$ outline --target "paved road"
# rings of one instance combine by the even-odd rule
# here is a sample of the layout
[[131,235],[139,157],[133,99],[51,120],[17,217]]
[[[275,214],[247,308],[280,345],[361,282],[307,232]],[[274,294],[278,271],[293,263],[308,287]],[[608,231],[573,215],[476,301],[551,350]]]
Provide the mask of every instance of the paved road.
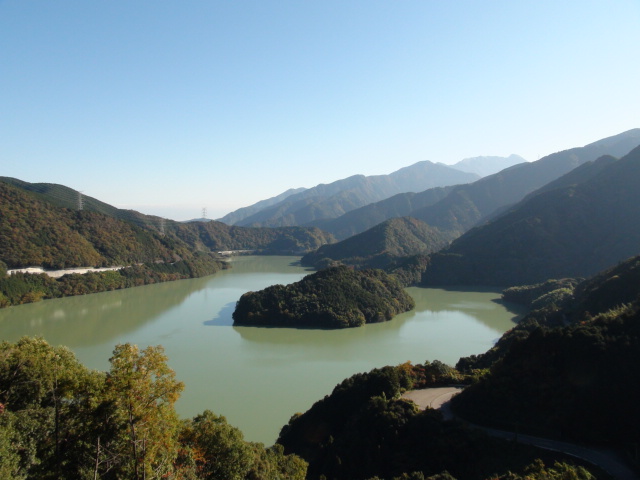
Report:
[[[639,480],[638,476],[628,468],[615,452],[606,450],[586,447],[574,444],[493,429],[470,424],[474,427],[482,429],[490,435],[545,449],[564,453],[581,459],[598,466],[615,478],[621,480]],[[413,401],[419,408],[424,410],[428,407],[441,410],[445,419],[450,419],[454,417],[449,407],[451,398],[463,389],[460,387],[444,387],[440,388],[432,388],[405,392],[402,397]]]

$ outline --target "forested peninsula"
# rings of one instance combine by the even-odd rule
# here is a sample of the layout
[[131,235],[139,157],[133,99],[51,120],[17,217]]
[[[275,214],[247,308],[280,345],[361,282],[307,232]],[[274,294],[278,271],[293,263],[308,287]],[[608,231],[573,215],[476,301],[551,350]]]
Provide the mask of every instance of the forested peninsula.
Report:
[[363,270],[357,271],[344,266],[338,266],[326,269],[305,277],[300,281],[287,286],[275,285],[258,292],[246,292],[238,301],[233,315],[234,325],[312,327],[317,328],[344,328],[361,326],[367,323],[375,323],[389,320],[399,313],[411,310],[415,305],[413,300],[403,289],[396,279],[380,270]]

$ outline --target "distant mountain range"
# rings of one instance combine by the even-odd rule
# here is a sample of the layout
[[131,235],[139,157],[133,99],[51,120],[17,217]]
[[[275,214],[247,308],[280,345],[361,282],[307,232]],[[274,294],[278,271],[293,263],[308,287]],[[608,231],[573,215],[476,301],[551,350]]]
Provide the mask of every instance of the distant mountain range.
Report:
[[264,226],[273,227],[277,226],[308,225],[321,220],[335,218],[357,208],[392,196],[398,193],[423,191],[430,188],[471,182],[480,178],[477,174],[464,172],[446,165],[425,161],[401,169],[388,175],[379,175],[371,176],[357,175],[327,184],[323,184],[301,191],[290,190],[272,199],[233,212],[220,219],[221,222],[242,226]]
[[335,219],[308,223],[318,227],[332,234],[338,239],[343,239],[366,230],[383,221],[394,217],[409,216],[419,219],[451,236],[458,236],[474,226],[488,220],[503,209],[520,201],[527,195],[584,163],[595,160],[603,155],[622,156],[640,144],[640,129],[635,129],[593,143],[588,145],[552,154],[534,162],[518,164],[472,183],[450,187],[432,189],[418,193],[402,193],[382,201],[362,207]]

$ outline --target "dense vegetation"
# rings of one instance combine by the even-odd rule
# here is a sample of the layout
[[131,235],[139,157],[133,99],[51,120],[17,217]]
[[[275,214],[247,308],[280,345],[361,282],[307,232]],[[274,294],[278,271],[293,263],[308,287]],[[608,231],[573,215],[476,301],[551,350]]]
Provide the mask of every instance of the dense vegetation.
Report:
[[640,438],[640,377],[636,368],[640,361],[640,257],[635,257],[586,280],[566,279],[506,290],[504,296],[536,308],[515,327],[506,333],[494,348],[483,355],[460,359],[455,369],[437,362],[414,366],[407,364],[356,375],[337,386],[332,394],[317,402],[306,413],[295,415],[281,433],[279,440],[287,452],[297,453],[309,462],[308,478],[365,479],[370,477],[420,479],[446,471],[454,477],[469,479],[482,478],[592,478],[584,469],[560,463],[552,467],[543,467],[531,459],[538,454],[488,437],[453,422],[444,422],[435,411],[420,413],[397,398],[404,389],[465,383],[470,385],[454,399],[455,412],[476,423],[543,436],[609,446],[632,454]]
[[442,385],[465,380],[457,371],[439,362],[427,363],[423,365],[404,364],[397,367],[386,367],[363,374],[357,374],[338,385],[330,395],[315,403],[305,414],[296,414],[282,430],[278,442],[284,446],[287,453],[294,452],[309,462],[308,479],[362,480],[373,478],[423,479],[427,478],[448,479],[522,478],[535,479],[564,478],[585,479],[593,478],[584,469],[561,463],[549,469],[534,459],[542,452],[489,437],[480,431],[468,428],[457,422],[444,421],[439,412],[433,410],[419,411],[413,403],[398,398],[404,389]]
[[188,260],[182,260],[172,263],[155,263],[135,265],[114,271],[92,272],[83,274],[73,273],[64,275],[58,278],[53,278],[43,273],[39,274],[23,273],[18,272],[8,276],[0,276],[0,308],[54,298],[95,293],[163,282],[199,277],[211,274],[228,267],[227,265],[210,254],[199,252]]
[[279,285],[271,286],[259,292],[247,292],[239,300],[233,313],[234,325],[315,327],[320,328],[341,328],[361,326],[365,324],[389,320],[397,314],[414,308],[413,300],[395,279],[380,270],[369,270],[355,271],[343,266],[326,269],[305,277],[300,281],[287,286]]
[[360,268],[387,268],[394,264],[398,257],[407,257],[412,255],[433,253],[446,245],[450,239],[438,230],[421,221],[407,217],[390,219],[364,232],[337,243],[323,246],[317,250],[309,253],[302,257],[301,264],[322,268],[340,262]]
[[458,410],[476,421],[528,430],[539,434],[595,443],[609,443],[617,446],[639,442],[640,422],[640,377],[636,367],[640,359],[640,257],[635,257],[571,288],[566,285],[543,294],[540,298],[555,296],[557,301],[552,302],[533,300],[542,307],[531,312],[513,329],[505,334],[495,347],[484,355],[463,359],[458,364],[459,370],[468,372],[484,368],[489,372],[481,382],[468,389],[457,398]]
[[226,423],[224,418],[207,411],[189,420],[179,420],[174,408],[183,386],[168,367],[161,347],[149,347],[141,351],[135,346],[127,344],[116,346],[107,373],[88,370],[80,364],[67,348],[49,346],[44,340],[24,338],[14,344],[3,341],[0,347],[0,478],[23,479],[154,479],[169,478],[180,479],[255,480],[304,479],[306,463],[293,455],[284,456],[280,446],[265,449],[263,445],[244,441],[240,431]]

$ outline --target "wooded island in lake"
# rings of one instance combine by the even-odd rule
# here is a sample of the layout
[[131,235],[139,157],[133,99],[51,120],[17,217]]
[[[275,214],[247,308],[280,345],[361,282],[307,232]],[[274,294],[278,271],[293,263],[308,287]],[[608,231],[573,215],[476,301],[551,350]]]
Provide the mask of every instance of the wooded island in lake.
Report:
[[233,315],[235,325],[312,327],[319,328],[342,328],[362,326],[367,323],[374,323],[389,320],[399,313],[411,310],[415,305],[413,300],[403,289],[396,279],[380,270],[366,270],[356,271],[344,266],[339,266],[326,269],[304,278],[300,281],[287,286],[275,285],[258,292],[249,292],[240,297]]

